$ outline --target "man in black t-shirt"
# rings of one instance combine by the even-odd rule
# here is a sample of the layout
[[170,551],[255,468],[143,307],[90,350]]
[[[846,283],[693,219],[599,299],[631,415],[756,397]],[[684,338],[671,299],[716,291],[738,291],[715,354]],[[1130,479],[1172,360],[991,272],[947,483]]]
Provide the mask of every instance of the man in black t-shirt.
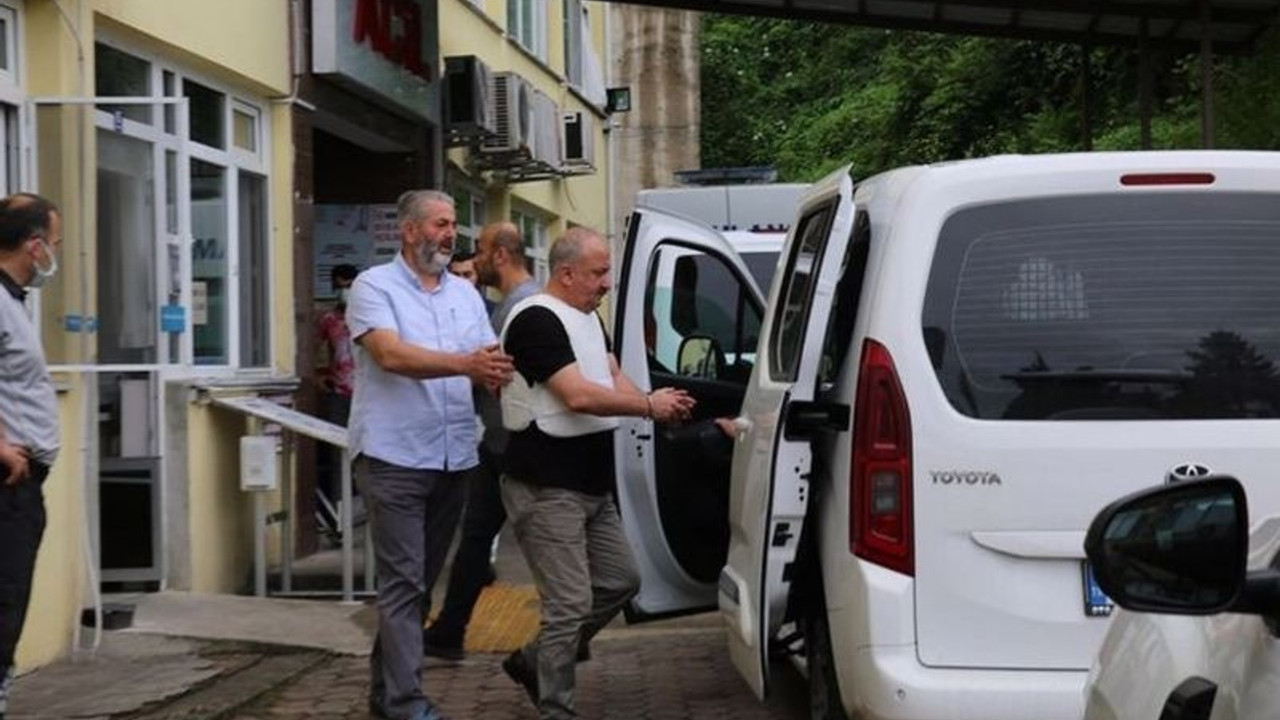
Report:
[[504,351],[512,356],[518,375],[502,394],[503,425],[511,431],[502,490],[504,504],[541,598],[542,625],[537,641],[514,653],[503,662],[503,669],[527,690],[544,720],[574,718],[574,664],[578,647],[606,625],[638,590],[639,581],[612,495],[615,481],[612,434],[619,416],[633,416],[674,423],[688,418],[695,401],[682,391],[667,387],[646,395],[623,374],[611,353],[596,309],[610,288],[609,245],[596,231],[574,226],[552,246],[549,257],[551,275],[544,292],[517,304],[503,334]]

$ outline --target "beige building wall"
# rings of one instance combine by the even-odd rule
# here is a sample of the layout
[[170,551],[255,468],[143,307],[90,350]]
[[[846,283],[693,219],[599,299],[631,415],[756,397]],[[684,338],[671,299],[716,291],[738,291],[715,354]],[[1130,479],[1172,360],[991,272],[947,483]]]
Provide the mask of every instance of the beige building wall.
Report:
[[[220,0],[211,3],[182,0],[29,0],[21,5],[26,94],[30,97],[83,97],[93,94],[95,37],[102,33],[267,102],[262,119],[270,158],[268,227],[271,258],[272,350],[269,370],[223,372],[230,381],[293,375],[292,278],[292,161],[291,106],[283,101],[291,92],[289,0]],[[80,610],[91,605],[88,540],[96,509],[97,457],[97,393],[79,370],[56,372],[63,447],[45,488],[48,522],[38,558],[31,608],[17,655],[18,670],[28,670],[70,653]],[[241,417],[197,403],[194,392],[173,393],[169,401],[187,405],[182,452],[171,460],[164,493],[183,499],[179,512],[169,509],[166,525],[186,541],[169,551],[185,569],[171,587],[217,592],[244,590],[252,568],[252,499],[238,490],[238,440],[247,425]],[[94,357],[94,335],[62,331],[66,314],[95,315],[96,280],[96,136],[91,105],[67,105],[36,110],[35,136],[30,136],[32,188],[55,198],[63,208],[65,240],[61,251],[59,276],[40,296],[40,319],[50,363],[80,366]],[[189,376],[203,374],[190,367]]]
[[[486,200],[486,223],[508,219],[512,209],[534,213],[548,222],[549,239],[553,239],[571,223],[590,226],[604,231],[609,220],[606,174],[608,165],[604,115],[565,81],[564,0],[545,0],[547,23],[547,52],[545,61],[532,55],[507,35],[507,0],[440,0],[441,56],[476,55],[494,72],[514,70],[553,100],[561,110],[586,112],[592,116],[596,173],[528,182],[508,182],[500,172],[475,172],[469,148],[450,148],[446,157],[453,177],[460,177],[479,190]],[[591,25],[591,41],[604,69],[606,3],[588,2]]]
[[631,87],[632,111],[615,115],[611,141],[614,145],[616,207],[614,221],[619,235],[639,189],[675,186],[674,171],[700,168],[700,17],[698,13],[610,2],[610,85]]
[[59,386],[58,401],[62,430],[62,446],[58,458],[44,487],[47,524],[39,555],[32,591],[32,601],[15,660],[19,672],[51,662],[69,651],[78,620],[82,595],[87,586],[85,548],[87,540],[85,490],[80,449],[83,445],[83,394],[78,380],[59,377],[54,382]]

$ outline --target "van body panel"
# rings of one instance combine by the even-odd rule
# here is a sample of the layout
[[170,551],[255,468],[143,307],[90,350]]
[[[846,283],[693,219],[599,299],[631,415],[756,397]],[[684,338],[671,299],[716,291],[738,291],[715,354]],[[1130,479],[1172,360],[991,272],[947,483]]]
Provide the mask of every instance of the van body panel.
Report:
[[[1280,421],[1269,419],[1116,419],[1022,420],[973,418],[956,409],[936,374],[922,321],[940,234],[949,217],[972,208],[1037,198],[1061,198],[1073,202],[1114,195],[1121,199],[1169,195],[1173,205],[1202,204],[1206,193],[1280,193],[1280,158],[1275,153],[1190,151],[996,158],[898,170],[859,183],[854,198],[858,211],[868,213],[872,237],[861,300],[843,363],[821,397],[852,404],[858,380],[857,352],[869,338],[883,345],[893,358],[909,408],[912,425],[915,556],[914,579],[860,560],[850,552],[849,489],[853,430],[822,437],[813,466],[814,526],[839,689],[845,706],[852,716],[917,718],[957,716],[956,697],[973,717],[1078,717],[1084,675],[1108,620],[1085,615],[1082,536],[1095,511],[1118,495],[1164,479],[1176,465],[1195,463],[1245,479],[1263,508],[1280,504],[1280,490],[1260,487],[1280,459],[1280,448],[1272,440]],[[1206,172],[1214,176],[1210,185],[1126,186],[1125,175]],[[886,694],[896,687],[922,703],[904,705]],[[735,466],[734,493],[749,479]]]
[[[841,685],[855,688],[852,702],[846,701],[847,713],[864,720],[954,720],[958,718],[981,718],[985,720],[1077,720],[1082,712],[1082,688],[1087,673],[1080,671],[1063,672],[1014,670],[992,671],[930,669],[920,666],[915,657],[914,649],[908,646],[879,646],[859,649],[850,656],[840,670]],[[851,678],[845,679],[846,669]]]
[[[916,602],[919,662],[936,667],[1087,669],[1105,630],[1106,619],[1085,615],[1083,549],[1076,543],[1096,511],[1116,496],[1164,479],[1175,465],[1192,462],[1243,478],[1261,478],[1280,461],[1280,448],[1265,439],[1280,427],[1276,420],[1211,420],[1029,421],[977,419],[960,414],[943,393],[919,328],[940,230],[950,216],[962,209],[1032,197],[1081,197],[1112,193],[1151,194],[1152,188],[1120,188],[1122,175],[1210,169],[1215,177],[1213,185],[1160,187],[1173,203],[1220,192],[1280,193],[1280,173],[1260,167],[1256,153],[1160,153],[1135,155],[1005,158],[929,169],[901,185],[894,217],[874,274],[895,281],[873,289],[867,333],[882,342],[894,356],[911,412],[914,439],[916,558]],[[1280,490],[1261,490],[1260,503],[1280,502]]]
[[[619,510],[641,579],[641,589],[628,608],[633,619],[716,607],[716,579],[723,559],[706,560],[705,548],[688,546],[701,543],[701,537],[688,535],[690,525],[707,526],[708,507],[723,508],[705,493],[694,496],[679,495],[680,489],[711,482],[679,462],[669,462],[661,431],[651,419],[626,417],[615,434]],[[763,299],[743,261],[719,233],[696,222],[659,211],[638,209],[629,219],[629,237],[618,272],[614,342],[621,369],[644,392],[670,385],[685,386],[707,410],[715,405],[708,395],[724,391],[731,395],[719,399],[731,413],[739,409],[741,390],[733,398],[733,388],[715,387],[715,381],[682,375],[675,366],[681,338],[666,322],[646,340],[646,316],[667,319],[673,312],[677,267],[715,268],[727,278],[736,278],[745,304],[755,306],[757,315],[763,308]],[[665,372],[654,371],[654,363],[666,362]],[[714,308],[700,307],[704,315]]]
[[799,219],[791,231],[770,290],[770,298],[739,425],[740,431],[735,447],[729,509],[730,538],[727,564],[735,576],[745,581],[748,594],[757,600],[753,607],[721,596],[721,607],[727,612],[753,611],[759,615],[748,622],[757,634],[749,639],[729,633],[730,658],[758,696],[767,694],[767,658],[769,641],[783,622],[790,586],[789,570],[804,530],[812,468],[812,440],[788,429],[787,412],[793,403],[815,399],[820,352],[841,262],[854,222],[853,182],[845,168],[816,183],[800,202]]

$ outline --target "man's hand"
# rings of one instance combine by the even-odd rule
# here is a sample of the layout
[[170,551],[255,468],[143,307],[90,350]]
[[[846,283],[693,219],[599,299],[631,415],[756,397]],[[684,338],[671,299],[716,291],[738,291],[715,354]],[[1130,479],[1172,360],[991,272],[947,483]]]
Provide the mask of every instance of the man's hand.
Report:
[[0,465],[7,469],[7,474],[3,481],[6,486],[11,486],[26,480],[29,475],[29,465],[27,455],[22,449],[0,440]]
[[737,429],[733,419],[729,417],[714,418],[714,423],[719,430],[728,438],[736,438],[737,434]]
[[466,356],[466,369],[465,374],[476,384],[492,389],[499,388],[509,383],[514,372],[513,360],[510,356],[503,353],[498,345],[494,344],[477,350]]
[[665,387],[655,391],[648,396],[653,419],[662,423],[678,423],[689,419],[696,403],[695,399],[683,390],[669,387]]

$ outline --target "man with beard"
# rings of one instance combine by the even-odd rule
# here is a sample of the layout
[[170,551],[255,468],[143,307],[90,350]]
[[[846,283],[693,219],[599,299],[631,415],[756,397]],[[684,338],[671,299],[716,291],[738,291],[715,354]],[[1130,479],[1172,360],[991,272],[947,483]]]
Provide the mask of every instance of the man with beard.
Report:
[[578,717],[575,707],[575,662],[580,647],[604,627],[639,589],[639,580],[614,502],[615,472],[613,435],[620,416],[640,417],[662,423],[677,423],[689,419],[696,401],[682,390],[666,387],[646,394],[621,372],[596,311],[612,285],[609,244],[595,231],[577,225],[554,243],[549,254],[550,277],[543,291],[515,305],[503,330],[503,344],[514,360],[517,375],[501,396],[503,424],[510,432],[501,491],[503,503],[540,595],[541,625],[537,640],[510,655],[501,665],[506,673],[525,688],[543,720],[567,720]]
[[349,440],[361,487],[370,511],[377,568],[379,628],[371,657],[370,711],[392,720],[439,720],[443,717],[422,691],[422,604],[441,568],[461,509],[467,475],[478,463],[473,383],[495,391],[511,379],[512,362],[498,347],[479,293],[470,283],[446,272],[456,234],[455,201],[447,194],[432,190],[415,190],[402,195],[397,205],[402,249],[392,262],[368,269],[357,277],[348,300],[347,319],[355,346],[356,371]]
[[[440,614],[424,634],[424,648],[427,655],[450,660],[461,660],[465,655],[463,643],[472,612],[483,588],[493,577],[490,561],[490,548],[507,517],[501,501],[499,479],[508,437],[501,420],[501,409],[494,395],[483,393],[476,399],[485,430],[480,450],[480,465],[469,482],[461,536],[451,569],[444,606]],[[527,269],[521,236],[517,227],[511,222],[497,222],[486,226],[479,236],[474,262],[480,284],[497,289],[504,296],[491,315],[491,326],[499,333],[511,309],[519,302],[539,291],[540,287]]]

